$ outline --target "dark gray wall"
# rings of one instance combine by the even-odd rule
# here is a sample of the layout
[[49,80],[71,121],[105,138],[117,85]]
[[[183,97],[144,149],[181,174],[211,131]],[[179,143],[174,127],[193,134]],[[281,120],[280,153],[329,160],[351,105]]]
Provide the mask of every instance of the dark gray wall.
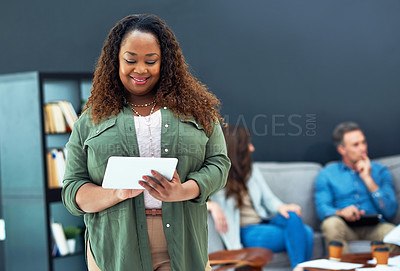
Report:
[[111,27],[124,16],[133,13],[155,13],[164,19],[175,32],[181,44],[185,57],[195,73],[223,102],[222,113],[230,123],[245,125],[252,131],[256,151],[254,155],[255,160],[299,161],[304,160],[323,162],[338,158],[330,141],[331,131],[338,122],[352,120],[359,122],[364,129],[370,144],[370,156],[375,157],[399,153],[400,115],[399,99],[400,75],[400,2],[396,0],[373,1],[369,0],[308,0],[298,1],[276,0],[208,0],[110,1],[106,0],[66,1],[17,1],[5,0],[0,11],[0,73],[35,70],[46,71],[92,71],[104,40]]

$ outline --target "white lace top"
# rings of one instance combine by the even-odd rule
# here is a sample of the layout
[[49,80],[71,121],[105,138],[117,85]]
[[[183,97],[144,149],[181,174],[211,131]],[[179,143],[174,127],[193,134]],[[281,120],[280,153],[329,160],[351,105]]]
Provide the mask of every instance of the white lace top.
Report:
[[[154,152],[154,157],[158,158],[161,157],[161,110],[158,110],[152,114],[148,116],[141,117],[135,116],[134,118],[140,157],[152,157],[152,152]],[[147,190],[144,190],[145,209],[161,209],[162,205],[162,201],[154,198],[149,194]]]

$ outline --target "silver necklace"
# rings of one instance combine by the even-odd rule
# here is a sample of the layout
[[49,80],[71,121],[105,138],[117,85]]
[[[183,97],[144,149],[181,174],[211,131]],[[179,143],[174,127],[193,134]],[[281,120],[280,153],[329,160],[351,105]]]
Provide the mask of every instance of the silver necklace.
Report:
[[154,148],[152,139],[151,126],[150,127],[151,121],[151,116],[154,111],[156,104],[154,100],[154,105],[152,107],[149,115],[145,117],[140,114],[134,109],[132,105],[131,106],[132,111],[138,116],[144,118],[146,126],[148,126],[149,135],[151,151],[151,157],[155,158],[154,157]]
[[136,104],[130,103],[131,106],[138,107],[147,107],[153,104],[155,104],[156,101],[154,99],[153,101],[148,103],[142,104]]
[[[151,114],[152,114],[154,110],[156,105],[155,100],[154,103],[148,116],[147,116],[150,121]],[[136,115],[140,117],[146,117],[142,115],[137,112],[133,107],[135,105],[131,104],[131,108]],[[144,108],[144,105],[143,106]]]

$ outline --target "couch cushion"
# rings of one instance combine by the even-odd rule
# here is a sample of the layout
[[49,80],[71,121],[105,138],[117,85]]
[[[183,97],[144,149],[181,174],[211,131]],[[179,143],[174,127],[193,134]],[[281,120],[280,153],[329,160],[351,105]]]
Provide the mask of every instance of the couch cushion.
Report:
[[[400,199],[400,155],[396,155],[392,156],[388,156],[375,159],[373,160],[386,166],[390,172],[392,176],[395,188],[396,194],[397,199]],[[395,216],[391,221],[395,224],[400,224],[400,209],[399,207]]]
[[269,186],[276,196],[286,203],[296,203],[302,207],[303,219],[304,223],[310,225],[315,230],[319,230],[320,223],[316,215],[313,196],[314,194],[314,183],[317,175],[321,169],[321,165],[313,162],[255,162],[261,171]]

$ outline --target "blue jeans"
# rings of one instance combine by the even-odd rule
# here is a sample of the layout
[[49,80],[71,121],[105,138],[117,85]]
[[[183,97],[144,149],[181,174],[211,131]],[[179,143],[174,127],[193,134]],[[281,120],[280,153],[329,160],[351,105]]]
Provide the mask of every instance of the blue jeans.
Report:
[[289,212],[289,218],[287,219],[280,214],[271,219],[268,223],[263,223],[255,225],[251,225],[241,228],[241,240],[244,247],[262,247],[267,248],[275,252],[287,251],[290,259],[292,268],[293,268],[300,263],[310,259],[312,255],[313,243],[313,230],[308,225],[304,225],[301,218],[293,212]]

